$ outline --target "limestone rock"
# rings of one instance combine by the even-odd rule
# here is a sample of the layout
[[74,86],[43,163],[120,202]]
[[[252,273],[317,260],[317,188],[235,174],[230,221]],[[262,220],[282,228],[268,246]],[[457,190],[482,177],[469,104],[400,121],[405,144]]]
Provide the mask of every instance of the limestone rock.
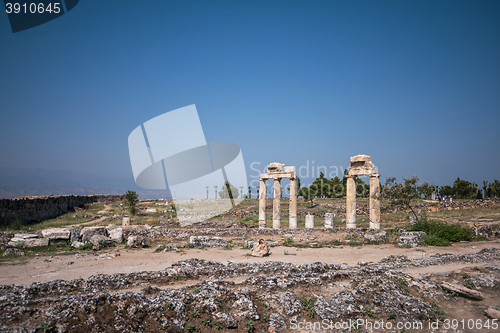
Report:
[[21,256],[25,256],[25,252],[21,250],[14,248],[7,248],[3,255],[3,256],[14,255]]
[[464,297],[470,298],[476,300],[481,300],[485,299],[481,292],[467,288],[458,284],[448,283],[449,282],[444,282],[441,284],[442,288],[447,289],[451,291],[453,291]]
[[16,233],[15,235],[14,233],[14,238],[20,238],[25,239],[38,238],[38,234],[34,233]]
[[495,319],[500,320],[500,311],[497,310],[493,308],[489,308],[485,310],[486,317],[487,316],[492,319]]
[[489,238],[493,236],[493,232],[490,225],[482,225],[484,226],[473,227],[472,229],[476,235],[477,236],[481,236],[487,238]]
[[140,236],[129,236],[127,241],[127,245],[131,247],[137,248],[146,246],[146,237]]
[[373,233],[367,232],[364,236],[365,243],[375,242],[378,241],[382,241],[386,239],[387,239],[387,232],[384,230],[378,230],[378,231]]
[[97,226],[99,227],[86,227],[81,230],[81,237],[83,242],[87,242],[90,241],[91,237],[95,235],[98,235],[107,236],[107,231],[105,227]]
[[220,321],[226,325],[228,329],[234,329],[238,327],[238,322],[235,317],[231,314],[223,313],[219,312],[214,315],[220,320]]
[[418,236],[400,236],[398,240],[397,246],[400,247],[416,247],[421,244]]
[[189,240],[190,243],[194,245],[194,247],[227,247],[227,241],[221,237],[198,236],[197,236],[191,236]]
[[71,245],[71,247],[79,249],[77,248],[79,248],[85,245],[86,243],[78,241],[73,241]]
[[93,246],[93,249],[96,250],[100,250],[101,246],[107,246],[111,245],[113,241],[109,238],[109,237],[97,234],[91,237],[90,242]]
[[121,227],[115,226],[110,226],[106,227],[109,236],[114,242],[121,243],[122,243],[123,239],[123,230]]
[[26,239],[24,243],[24,248],[28,248],[42,246],[48,246],[49,244],[49,239],[47,238],[34,238],[30,239]]
[[70,232],[70,241],[71,243],[75,241],[79,241],[80,239],[80,230],[76,229],[71,229]]
[[250,240],[245,240],[244,245],[245,248],[253,248],[253,247],[257,242]]
[[17,247],[17,246],[22,244],[26,241],[25,240],[24,238],[19,238],[15,237],[11,239],[10,240],[6,245],[8,247]]
[[42,235],[44,238],[48,238],[50,240],[69,240],[70,236],[70,230],[69,230],[65,228],[50,228],[48,229],[42,230]]
[[257,257],[261,257],[268,256],[270,253],[268,242],[262,239],[260,239],[259,242],[254,244],[251,255]]

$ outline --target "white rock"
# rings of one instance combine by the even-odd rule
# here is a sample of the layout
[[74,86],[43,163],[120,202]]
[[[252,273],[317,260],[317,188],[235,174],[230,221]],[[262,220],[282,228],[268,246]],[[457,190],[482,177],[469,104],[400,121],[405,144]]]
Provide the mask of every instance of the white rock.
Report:
[[42,234],[44,238],[48,238],[50,240],[55,240],[59,239],[64,240],[69,240],[70,234],[70,230],[69,230],[65,228],[51,228],[43,230],[42,229]]

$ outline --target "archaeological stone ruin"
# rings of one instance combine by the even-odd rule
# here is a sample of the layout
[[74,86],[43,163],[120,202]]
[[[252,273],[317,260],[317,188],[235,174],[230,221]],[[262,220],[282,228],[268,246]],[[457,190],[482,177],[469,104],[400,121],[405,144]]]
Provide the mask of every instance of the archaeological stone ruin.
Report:
[[347,177],[346,200],[346,228],[356,228],[356,186],[355,181],[358,176],[370,176],[370,195],[369,204],[370,226],[371,229],[380,229],[380,185],[379,180],[380,174],[377,174],[377,169],[371,160],[370,162],[371,157],[367,155],[357,155],[350,158],[350,169]]
[[259,228],[266,228],[266,181],[269,179],[273,179],[274,183],[273,198],[273,228],[277,229],[281,228],[281,215],[280,210],[281,188],[281,184],[280,186],[281,179],[286,178],[290,179],[290,187],[289,222],[289,228],[293,229],[297,228],[297,180],[294,166],[285,167],[284,164],[278,163],[270,163],[267,168],[267,173],[261,174],[260,181],[259,210]]

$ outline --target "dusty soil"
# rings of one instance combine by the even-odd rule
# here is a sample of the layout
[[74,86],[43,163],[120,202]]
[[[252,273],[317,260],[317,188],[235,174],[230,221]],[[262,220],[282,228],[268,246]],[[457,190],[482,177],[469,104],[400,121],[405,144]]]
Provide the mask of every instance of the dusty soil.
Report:
[[[193,248],[178,252],[174,251],[154,253],[154,248],[140,249],[126,249],[122,247],[78,257],[78,255],[38,256],[24,264],[0,265],[0,285],[14,284],[19,285],[28,285],[34,282],[46,282],[59,279],[68,280],[80,278],[86,278],[98,274],[130,273],[144,271],[159,271],[171,266],[173,262],[193,258],[203,259],[225,263],[246,263],[272,261],[278,261],[292,263],[297,265],[321,261],[330,264],[339,264],[346,263],[352,267],[359,262],[377,262],[386,257],[393,254],[399,254],[404,255],[411,259],[423,258],[438,253],[461,254],[478,252],[485,248],[500,248],[500,241],[476,242],[454,244],[449,247],[436,247],[398,248],[391,244],[373,245],[365,245],[357,247],[343,246],[332,248],[299,248],[279,246],[272,248],[270,257],[259,258],[247,256],[249,250],[235,247],[231,250],[225,250],[218,248],[197,249]],[[405,272],[427,273],[455,271],[467,267],[476,266],[471,263],[461,263],[439,266],[432,266],[409,269]],[[120,255],[110,259],[99,259],[99,255],[107,253]]]

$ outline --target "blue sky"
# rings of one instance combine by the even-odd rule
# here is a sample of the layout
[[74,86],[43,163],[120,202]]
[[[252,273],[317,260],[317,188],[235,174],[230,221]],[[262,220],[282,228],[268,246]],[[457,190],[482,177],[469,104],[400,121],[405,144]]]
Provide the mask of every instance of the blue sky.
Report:
[[440,185],[451,185],[457,177],[478,183],[499,178],[500,58],[500,2],[495,1],[158,1],[82,1],[70,12],[55,20],[31,29],[12,34],[6,14],[0,15],[0,167],[63,170],[100,178],[133,179],[126,140],[132,130],[146,121],[168,111],[196,103],[207,141],[225,141],[237,143],[242,149],[250,183],[257,174],[250,166],[279,162],[298,167],[307,165],[348,168],[350,155],[370,154],[383,179],[390,175],[399,177],[415,175]]

